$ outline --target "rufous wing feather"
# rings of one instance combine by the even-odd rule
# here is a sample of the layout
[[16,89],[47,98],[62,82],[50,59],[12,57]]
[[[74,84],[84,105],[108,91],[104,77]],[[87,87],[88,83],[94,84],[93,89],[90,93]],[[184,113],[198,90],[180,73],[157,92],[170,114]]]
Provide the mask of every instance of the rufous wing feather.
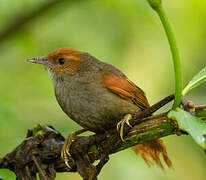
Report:
[[[112,74],[108,74],[103,77],[103,82],[104,86],[114,93],[118,95],[122,98],[126,99],[132,102],[136,105],[141,109],[144,110],[148,108],[150,106],[144,92],[130,80],[123,76],[119,76]],[[153,161],[160,167],[163,169],[163,167],[162,163],[160,159],[160,154],[162,154],[164,160],[168,167],[171,167],[172,165],[171,161],[168,156],[165,145],[164,145],[162,140],[160,139],[155,139],[157,140],[148,141],[143,143],[132,147],[132,148],[136,154],[141,154],[142,157],[149,166],[153,165]]]
[[111,74],[109,75],[105,75],[103,78],[103,83],[105,86],[107,88],[116,94],[123,98],[131,101],[136,105],[143,110],[148,108],[149,106],[148,100],[147,99],[143,90],[142,90],[131,81],[125,77],[113,75]]

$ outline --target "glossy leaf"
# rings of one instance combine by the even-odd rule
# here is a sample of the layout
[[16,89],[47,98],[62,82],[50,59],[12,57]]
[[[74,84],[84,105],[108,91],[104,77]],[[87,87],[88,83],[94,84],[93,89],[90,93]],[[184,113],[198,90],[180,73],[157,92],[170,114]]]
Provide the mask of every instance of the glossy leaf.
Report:
[[206,82],[206,65],[199,73],[195,75],[192,79],[184,89],[182,93],[184,97],[191,89],[192,89],[197,86],[203,83],[204,82]]
[[206,149],[206,123],[202,120],[197,117],[193,116],[189,113],[179,108],[175,109],[177,110],[173,110],[168,113],[168,118],[170,118],[177,121],[178,125],[180,129],[189,133],[193,138],[196,142],[198,144],[203,148]]
[[13,172],[8,169],[0,169],[0,179],[5,180],[16,180],[16,176],[14,172]]

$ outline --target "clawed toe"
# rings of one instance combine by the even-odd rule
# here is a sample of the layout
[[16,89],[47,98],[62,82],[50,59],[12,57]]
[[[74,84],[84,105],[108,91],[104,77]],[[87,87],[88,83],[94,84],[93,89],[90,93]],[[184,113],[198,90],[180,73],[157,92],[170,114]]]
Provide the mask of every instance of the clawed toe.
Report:
[[132,127],[129,122],[132,118],[132,115],[130,114],[126,114],[120,122],[119,121],[116,127],[118,132],[119,130],[121,140],[124,142],[125,141],[123,137],[124,136],[123,132],[124,134],[124,125],[126,124],[130,127]]
[[65,138],[65,142],[61,151],[61,157],[65,162],[66,165],[70,168],[71,168],[69,164],[69,159],[71,156],[70,151],[69,153],[71,145],[73,140],[77,139],[78,138],[73,135],[75,134],[69,134],[67,138],[66,140]]
[[81,137],[76,136],[78,135],[85,132],[86,131],[88,130],[86,129],[82,129],[80,130],[75,132],[68,135],[67,140],[66,138],[63,146],[63,147],[61,151],[61,157],[64,161],[66,165],[70,168],[72,167],[69,164],[69,159],[71,159],[70,148],[72,144],[73,141]]

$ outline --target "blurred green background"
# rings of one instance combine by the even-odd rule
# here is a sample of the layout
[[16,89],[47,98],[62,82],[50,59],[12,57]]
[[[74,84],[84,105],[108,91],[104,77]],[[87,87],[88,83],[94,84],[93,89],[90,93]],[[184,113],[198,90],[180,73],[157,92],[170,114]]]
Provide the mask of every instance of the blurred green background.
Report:
[[[145,91],[151,104],[174,92],[174,79],[173,66],[168,44],[163,29],[157,16],[151,9],[145,0],[81,0],[77,1],[62,0],[62,3],[58,3],[41,14],[19,29],[0,40],[1,59],[0,64],[0,158],[9,152],[19,144],[25,137],[27,129],[31,128],[38,123],[52,125],[64,135],[81,128],[68,118],[61,110],[54,97],[52,82],[44,68],[39,65],[28,64],[24,60],[30,57],[44,56],[58,47],[71,47],[88,52],[100,59],[116,66],[122,70],[128,77]],[[163,171],[157,167],[149,168],[141,158],[137,156],[129,149],[111,156],[110,161],[103,169],[99,176],[100,180],[124,179],[141,180],[194,180],[206,180],[205,168],[206,164],[206,157],[201,148],[196,145],[189,135],[178,137],[174,135],[164,138],[170,158],[172,159],[174,168]],[[198,0],[163,0],[164,6],[174,29],[181,53],[184,79],[184,85],[190,80],[192,76],[206,65],[206,1]],[[0,0],[0,32],[5,31],[8,26],[18,21],[18,16],[29,14],[45,4],[46,0]],[[187,98],[198,104],[206,104],[206,87],[204,83],[190,93]],[[68,179],[77,180],[82,178],[76,173],[58,173],[56,180]]]

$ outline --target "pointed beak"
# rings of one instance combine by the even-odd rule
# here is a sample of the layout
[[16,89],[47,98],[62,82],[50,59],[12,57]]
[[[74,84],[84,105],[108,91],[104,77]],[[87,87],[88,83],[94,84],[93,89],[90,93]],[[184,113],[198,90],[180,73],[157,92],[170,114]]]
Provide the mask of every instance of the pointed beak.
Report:
[[41,64],[46,65],[48,62],[48,58],[46,57],[33,57],[35,58],[30,58],[26,60],[27,62]]

